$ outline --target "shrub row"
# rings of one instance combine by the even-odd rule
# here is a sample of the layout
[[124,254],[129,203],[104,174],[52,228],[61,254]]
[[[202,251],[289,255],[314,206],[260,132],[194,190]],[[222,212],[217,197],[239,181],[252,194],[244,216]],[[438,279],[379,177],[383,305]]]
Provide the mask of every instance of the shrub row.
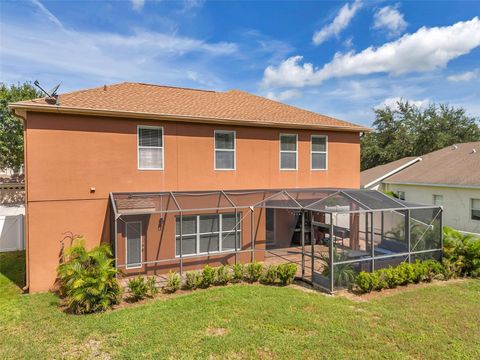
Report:
[[[167,280],[163,290],[166,293],[173,293],[181,288],[185,290],[193,290],[199,288],[207,288],[211,286],[221,286],[229,283],[237,283],[243,281],[253,283],[258,281],[264,284],[275,285],[287,285],[293,282],[297,269],[297,264],[284,264],[264,266],[262,263],[256,262],[245,264],[237,264],[230,266],[211,267],[207,265],[200,271],[192,271],[186,272],[183,281],[178,273],[170,271],[167,276]],[[134,301],[142,300],[147,297],[153,297],[160,291],[156,285],[154,277],[145,278],[143,277],[137,277],[129,280],[128,285],[130,292],[129,300]]]
[[373,290],[381,291],[380,290],[388,288],[394,288],[398,286],[424,282],[430,282],[434,279],[445,279],[445,270],[441,263],[435,260],[417,261],[413,264],[403,263],[395,267],[390,267],[385,269],[381,269],[373,272],[360,272],[355,279],[355,283],[358,289],[367,294]]
[[262,263],[256,262],[245,264],[235,264],[231,266],[222,266],[214,268],[207,265],[200,271],[192,271],[186,272],[184,280],[180,286],[180,276],[176,273],[170,273],[167,279],[167,283],[164,289],[168,289],[169,292],[173,292],[181,288],[187,290],[191,290],[199,288],[207,288],[211,286],[218,286],[245,281],[251,283],[259,281],[264,284],[277,285],[287,285],[293,282],[297,269],[296,264],[284,264],[264,266]]

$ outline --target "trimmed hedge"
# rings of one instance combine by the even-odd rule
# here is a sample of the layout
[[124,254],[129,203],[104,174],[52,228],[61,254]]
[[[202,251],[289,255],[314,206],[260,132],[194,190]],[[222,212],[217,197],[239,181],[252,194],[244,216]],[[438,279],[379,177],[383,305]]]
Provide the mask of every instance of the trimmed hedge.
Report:
[[295,277],[297,270],[297,265],[292,263],[266,266],[258,262],[231,265],[231,267],[226,265],[215,268],[207,265],[200,271],[190,271],[185,273],[185,277],[182,282],[179,274],[171,271],[168,275],[167,285],[163,288],[164,292],[172,293],[181,288],[185,290],[193,290],[199,288],[207,288],[214,285],[219,286],[225,285],[229,283],[237,283],[243,281],[251,283],[259,281],[264,284],[271,285],[279,285],[284,286],[292,283]]
[[355,283],[358,289],[364,293],[368,293],[374,290],[379,291],[383,289],[423,282],[429,282],[436,278],[440,279],[444,279],[444,269],[441,263],[434,260],[418,261],[412,264],[408,263],[403,263],[395,267],[390,267],[385,269],[381,269],[373,272],[361,272],[356,276]]

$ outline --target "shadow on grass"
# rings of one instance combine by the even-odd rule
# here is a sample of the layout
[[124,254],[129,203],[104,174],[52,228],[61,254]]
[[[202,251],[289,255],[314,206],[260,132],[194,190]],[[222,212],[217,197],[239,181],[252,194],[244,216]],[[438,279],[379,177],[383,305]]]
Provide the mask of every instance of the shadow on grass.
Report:
[[4,276],[20,289],[25,286],[25,273],[26,269],[25,264],[25,251],[17,251],[15,252],[10,252],[0,253],[0,274]]

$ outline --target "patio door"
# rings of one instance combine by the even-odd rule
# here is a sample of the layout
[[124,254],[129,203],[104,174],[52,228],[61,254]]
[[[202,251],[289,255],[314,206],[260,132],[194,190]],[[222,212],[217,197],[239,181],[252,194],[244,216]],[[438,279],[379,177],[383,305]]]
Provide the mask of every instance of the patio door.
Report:
[[132,222],[126,222],[126,269],[137,269],[142,267],[143,254],[142,228],[142,221],[136,221]]
[[266,244],[269,245],[273,245],[275,242],[275,209],[271,208],[267,208],[265,209],[266,213]]

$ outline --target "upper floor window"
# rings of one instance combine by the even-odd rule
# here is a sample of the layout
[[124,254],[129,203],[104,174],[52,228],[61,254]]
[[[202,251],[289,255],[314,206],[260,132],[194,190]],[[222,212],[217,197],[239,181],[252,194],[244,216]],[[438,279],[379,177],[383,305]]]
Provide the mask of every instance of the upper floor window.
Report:
[[280,134],[280,170],[297,170],[297,134]]
[[235,139],[236,135],[234,131],[215,130],[215,144],[214,148],[215,156],[215,170],[235,170]]
[[474,220],[480,220],[480,199],[471,199],[471,219]]
[[319,135],[311,135],[311,170],[327,170],[327,144],[328,140],[327,136]]
[[164,166],[163,136],[163,127],[145,126],[138,126],[137,132],[138,136],[138,169],[143,170],[163,170]]
[[439,206],[443,206],[443,195],[441,195],[433,194],[433,204]]

